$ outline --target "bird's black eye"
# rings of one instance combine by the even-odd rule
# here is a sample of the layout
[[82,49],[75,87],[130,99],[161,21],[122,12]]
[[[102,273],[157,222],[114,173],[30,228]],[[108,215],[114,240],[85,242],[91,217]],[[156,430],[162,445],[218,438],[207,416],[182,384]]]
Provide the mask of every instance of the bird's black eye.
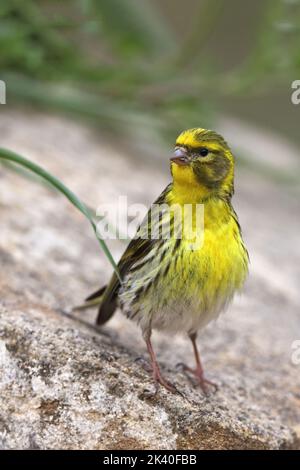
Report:
[[208,155],[209,152],[208,149],[203,147],[204,148],[200,148],[199,153],[200,155],[204,157]]

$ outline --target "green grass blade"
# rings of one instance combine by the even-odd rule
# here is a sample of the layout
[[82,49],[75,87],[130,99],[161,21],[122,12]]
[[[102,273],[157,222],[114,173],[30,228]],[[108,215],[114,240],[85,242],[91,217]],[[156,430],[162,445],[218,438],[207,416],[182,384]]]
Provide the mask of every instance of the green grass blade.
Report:
[[0,148],[0,159],[1,159],[18,164],[42,178],[48,182],[60,192],[65,195],[68,200],[88,219],[99,242],[102,249],[117,275],[120,281],[120,275],[116,264],[111,253],[103,239],[98,235],[96,226],[89,208],[70,190],[58,179],[46,171],[38,165],[15,153],[7,149]]

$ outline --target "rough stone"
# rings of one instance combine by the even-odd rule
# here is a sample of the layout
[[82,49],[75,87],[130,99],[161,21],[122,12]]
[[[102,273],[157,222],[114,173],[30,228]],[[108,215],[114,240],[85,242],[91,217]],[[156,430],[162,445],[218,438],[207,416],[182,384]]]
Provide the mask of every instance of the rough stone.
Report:
[[[137,327],[118,314],[100,331],[93,326],[95,312],[70,314],[70,308],[107,280],[111,271],[87,222],[62,196],[7,169],[0,165],[0,264],[0,447],[6,449],[154,449],[275,449],[300,448],[300,366],[292,362],[292,342],[300,339],[299,294],[300,255],[299,236],[299,196],[254,174],[238,169],[235,201],[251,256],[251,274],[244,293],[217,322],[209,326],[199,339],[207,376],[221,385],[219,391],[206,396],[192,386],[175,366],[179,361],[192,361],[191,347],[186,338],[155,335],[154,342],[164,373],[184,393],[185,398],[161,390],[156,398],[148,399],[145,392],[153,387],[150,377],[135,359],[147,355]],[[1,144],[39,163],[61,179],[88,203],[93,206],[116,199],[120,193],[128,196],[130,202],[151,203],[168,181],[167,160],[165,173],[156,165],[122,154],[90,130],[61,118],[11,111],[0,116]],[[111,246],[117,259],[125,245],[120,242],[113,242]]]

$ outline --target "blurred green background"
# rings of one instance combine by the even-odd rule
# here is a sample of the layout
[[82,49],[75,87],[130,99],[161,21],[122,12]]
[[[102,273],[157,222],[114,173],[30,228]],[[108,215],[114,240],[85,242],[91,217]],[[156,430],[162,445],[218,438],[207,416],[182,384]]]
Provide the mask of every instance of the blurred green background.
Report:
[[40,1],[2,0],[0,7],[0,78],[7,82],[7,101],[9,106],[25,105],[68,114],[77,119],[83,119],[122,142],[130,150],[144,149],[150,153],[166,147],[184,127],[213,127],[218,116],[233,115],[259,127],[287,137],[296,145],[300,145],[299,120],[299,108],[291,103],[291,82],[300,77],[300,0],[184,0],[92,0]]

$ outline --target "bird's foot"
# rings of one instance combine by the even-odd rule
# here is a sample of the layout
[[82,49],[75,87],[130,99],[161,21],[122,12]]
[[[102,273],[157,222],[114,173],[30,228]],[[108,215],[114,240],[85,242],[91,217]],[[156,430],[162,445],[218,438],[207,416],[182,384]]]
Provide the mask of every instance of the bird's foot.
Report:
[[[204,377],[203,370],[197,367],[195,368],[188,367],[185,363],[180,363],[176,366],[181,369],[185,374],[192,382],[194,386],[198,386],[201,388],[205,395],[209,395],[209,386],[213,387],[215,392],[216,392],[219,388],[217,384],[209,380]],[[193,375],[193,379],[191,378],[189,374]]]
[[182,395],[182,394],[176,387],[176,386],[171,383],[164,378],[161,373],[160,369],[156,368],[154,368],[153,373],[153,378],[155,385],[155,394],[157,394],[160,385],[164,387],[164,388],[172,393],[176,393]]
[[144,370],[149,373],[152,373],[154,384],[155,386],[154,391],[146,391],[142,394],[148,398],[154,398],[157,394],[161,385],[163,387],[167,390],[172,393],[180,395],[185,398],[184,394],[177,389],[175,385],[165,379],[162,374],[159,367],[150,363],[143,358],[139,357],[134,361],[140,363]]
[[151,334],[151,330],[147,330],[149,331],[145,331],[144,335],[149,355],[151,360],[150,364],[155,387],[154,393],[146,392],[146,396],[151,397],[156,396],[160,385],[164,387],[168,391],[175,394],[178,394],[185,398],[184,394],[181,393],[173,384],[169,382],[162,376],[160,368],[156,358],[155,352],[154,352],[150,338]]

